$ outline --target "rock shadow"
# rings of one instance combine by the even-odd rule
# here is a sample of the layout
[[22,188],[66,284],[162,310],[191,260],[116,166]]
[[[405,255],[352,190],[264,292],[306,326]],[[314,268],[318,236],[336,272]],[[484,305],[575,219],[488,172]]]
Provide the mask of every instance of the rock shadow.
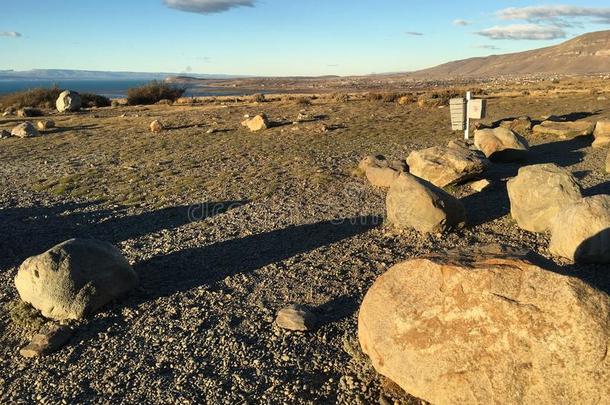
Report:
[[136,215],[126,215],[120,210],[102,209],[86,212],[81,210],[97,206],[97,202],[83,203],[69,203],[50,206],[39,206],[20,208],[7,208],[0,211],[3,221],[3,226],[0,238],[0,250],[4,253],[0,259],[0,270],[17,265],[27,257],[41,253],[56,244],[71,238],[93,238],[107,241],[113,244],[163,230],[173,229],[191,222],[200,221],[246,204],[248,201],[226,201],[183,206],[179,206],[144,212]]
[[342,295],[331,300],[313,309],[319,316],[318,328],[328,324],[335,323],[352,316],[358,309],[360,304],[359,300],[356,296],[348,295]]
[[263,267],[363,233],[381,224],[381,218],[373,216],[358,217],[294,226],[232,240],[225,241],[202,247],[187,249],[166,255],[154,257],[136,264],[134,267],[140,276],[142,286],[150,299],[192,289],[202,285],[212,285],[228,276],[240,273],[248,273]]

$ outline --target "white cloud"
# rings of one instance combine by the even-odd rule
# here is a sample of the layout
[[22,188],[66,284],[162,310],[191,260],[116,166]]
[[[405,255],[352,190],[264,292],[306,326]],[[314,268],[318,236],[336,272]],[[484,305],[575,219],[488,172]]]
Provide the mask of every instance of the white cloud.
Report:
[[453,21],[453,25],[460,26],[467,26],[471,24],[471,22],[463,19],[456,19]]
[[610,22],[610,8],[600,8],[584,7],[564,5],[547,5],[545,6],[534,6],[518,8],[508,8],[501,10],[496,13],[499,18],[506,20],[524,20],[532,22],[549,21],[553,22],[559,19],[572,18],[594,18],[600,21]]
[[565,38],[567,35],[563,29],[557,26],[548,26],[532,24],[512,24],[514,25],[500,26],[496,26],[477,32],[476,34],[496,40],[506,39],[517,40],[549,40],[561,38]]
[[424,34],[420,32],[410,31],[405,33],[408,35],[413,36],[423,36]]
[[11,37],[15,38],[23,36],[22,35],[21,33],[13,31],[7,31],[3,32],[0,32],[0,36],[3,37]]
[[188,12],[207,14],[217,13],[226,11],[236,7],[253,7],[256,0],[164,0],[164,4],[169,7],[175,9]]
[[500,48],[494,45],[476,45],[475,48],[490,50],[499,50]]

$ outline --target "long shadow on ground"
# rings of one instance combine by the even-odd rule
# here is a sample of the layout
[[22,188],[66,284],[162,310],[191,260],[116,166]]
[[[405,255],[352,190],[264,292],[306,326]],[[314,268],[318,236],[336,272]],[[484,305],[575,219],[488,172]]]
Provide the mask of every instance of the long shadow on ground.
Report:
[[363,233],[381,224],[381,219],[373,216],[363,216],[332,221],[327,221],[311,224],[294,226],[201,247],[183,250],[169,255],[159,256],[137,264],[135,267],[140,276],[142,286],[151,297],[166,296],[179,291],[185,291],[205,284],[211,285],[233,274],[250,272],[265,266]]
[[56,244],[71,238],[94,238],[104,240],[114,244],[163,230],[177,228],[190,222],[203,220],[247,203],[247,201],[225,201],[186,206],[180,206],[145,212],[137,215],[125,215],[119,210],[102,209],[89,212],[82,212],[83,208],[96,207],[96,203],[73,203],[59,204],[51,207],[39,206],[20,208],[9,208],[0,210],[1,223],[0,232],[0,270],[17,265],[26,258],[32,255],[41,253]]

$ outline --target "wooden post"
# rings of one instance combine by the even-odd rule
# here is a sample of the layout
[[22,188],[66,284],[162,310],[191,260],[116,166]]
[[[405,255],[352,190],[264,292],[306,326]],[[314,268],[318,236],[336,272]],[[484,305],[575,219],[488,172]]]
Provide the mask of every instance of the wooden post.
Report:
[[472,95],[470,91],[469,90],[466,94],[466,118],[465,116],[466,124],[465,135],[464,139],[467,140],[469,139],[469,104],[472,97]]

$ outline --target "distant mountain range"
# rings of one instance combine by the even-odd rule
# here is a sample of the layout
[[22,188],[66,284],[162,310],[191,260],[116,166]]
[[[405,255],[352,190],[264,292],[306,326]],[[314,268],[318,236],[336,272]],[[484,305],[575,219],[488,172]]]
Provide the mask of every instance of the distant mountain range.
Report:
[[[162,80],[170,76],[177,76],[177,73],[168,73],[160,72],[156,73],[144,72],[118,72],[98,71],[59,69],[34,69],[26,71],[0,70],[0,80],[43,80],[47,81],[52,80]],[[240,76],[219,74],[199,74],[189,73],[188,76],[201,79],[230,79],[244,76]]]
[[540,74],[577,74],[610,73],[610,30],[584,34],[558,45],[524,52],[472,58],[450,62],[431,68],[410,73],[414,76],[435,78],[440,77],[475,77],[509,75]]

